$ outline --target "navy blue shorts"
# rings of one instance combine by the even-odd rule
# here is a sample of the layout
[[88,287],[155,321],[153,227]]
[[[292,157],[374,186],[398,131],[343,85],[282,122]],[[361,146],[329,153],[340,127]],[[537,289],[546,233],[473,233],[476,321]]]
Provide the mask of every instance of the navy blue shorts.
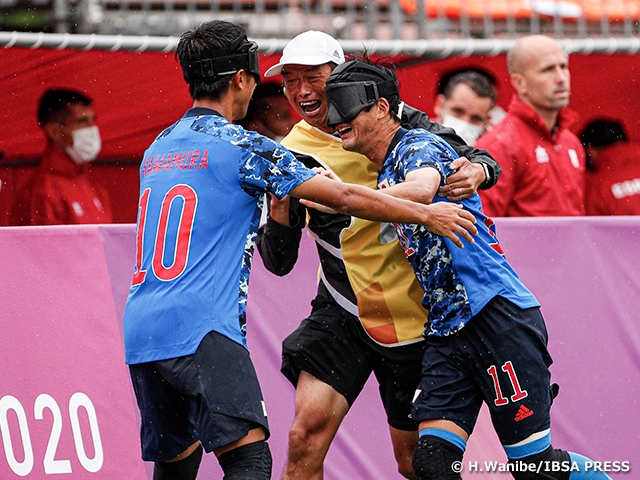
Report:
[[172,459],[199,439],[207,452],[242,438],[252,429],[262,426],[269,437],[267,417],[262,394],[249,353],[244,347],[216,332],[210,332],[202,341],[195,354],[161,361],[130,365],[130,373],[142,420],[141,431],[142,459],[146,461],[160,462]]
[[454,422],[469,434],[473,431],[482,402],[486,403],[490,411],[493,425],[503,445],[512,445],[525,439],[532,434],[549,428],[552,397],[549,366],[553,363],[547,348],[547,330],[539,308],[521,309],[503,297],[495,297],[459,331],[447,337],[428,337],[422,365],[421,391],[414,402],[413,417],[419,421],[438,419],[446,419]]
[[379,345],[368,336],[357,317],[347,312],[329,297],[320,294],[313,300],[313,309],[309,317],[301,322],[300,326],[283,341],[282,372],[295,386],[302,369],[330,386],[345,397],[349,405],[353,404],[373,371],[378,382],[380,394],[389,425],[400,430],[418,430],[418,423],[411,418],[411,403],[420,378],[420,366],[423,353],[423,341],[401,346],[387,347]]

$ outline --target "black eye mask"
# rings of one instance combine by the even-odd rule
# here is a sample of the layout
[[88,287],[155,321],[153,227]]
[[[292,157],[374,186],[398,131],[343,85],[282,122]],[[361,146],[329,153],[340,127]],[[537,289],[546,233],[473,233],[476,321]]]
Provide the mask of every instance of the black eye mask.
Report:
[[327,125],[332,128],[341,123],[347,123],[354,119],[362,110],[377,103],[382,96],[398,94],[398,88],[393,80],[379,82],[371,81],[347,82],[341,82],[328,84],[325,89],[325,94],[328,106]]

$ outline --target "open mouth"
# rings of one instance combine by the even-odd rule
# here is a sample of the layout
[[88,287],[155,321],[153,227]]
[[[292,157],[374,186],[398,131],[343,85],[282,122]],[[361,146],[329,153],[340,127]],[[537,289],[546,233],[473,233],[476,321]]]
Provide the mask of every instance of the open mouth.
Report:
[[347,125],[339,127],[338,127],[336,131],[337,131],[338,135],[341,137],[352,131],[352,127],[351,127]]
[[318,113],[320,109],[321,104],[321,100],[310,100],[312,101],[299,102],[299,105],[302,110],[308,115],[313,115]]

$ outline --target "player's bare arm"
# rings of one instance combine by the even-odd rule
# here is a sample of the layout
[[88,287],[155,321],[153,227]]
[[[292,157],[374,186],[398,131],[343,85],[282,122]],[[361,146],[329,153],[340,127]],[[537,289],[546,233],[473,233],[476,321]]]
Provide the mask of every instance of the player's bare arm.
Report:
[[291,195],[303,199],[307,199],[330,207],[337,212],[379,222],[396,222],[422,224],[428,221],[429,212],[425,207],[403,199],[392,198],[377,191],[357,185],[335,181],[323,175],[316,175],[292,190]]
[[435,233],[450,239],[459,247],[464,248],[460,236],[470,243],[474,242],[472,235],[477,234],[474,217],[456,205],[451,204],[439,205],[427,205],[389,195],[360,186],[335,181],[324,176],[318,175],[295,188],[291,194],[327,205],[339,212],[379,222],[394,222],[424,225]]
[[[304,199],[300,199],[300,203],[306,207],[315,209],[325,213],[333,214],[337,214],[338,212],[331,208],[323,204]],[[334,172],[332,170],[318,167],[314,167],[312,170],[321,175],[334,180],[338,181],[342,181],[338,175]]]
[[290,226],[290,218],[289,214],[290,202],[290,198],[288,195],[280,200],[272,194],[270,194],[270,205],[269,216],[275,221],[281,224],[286,226]]

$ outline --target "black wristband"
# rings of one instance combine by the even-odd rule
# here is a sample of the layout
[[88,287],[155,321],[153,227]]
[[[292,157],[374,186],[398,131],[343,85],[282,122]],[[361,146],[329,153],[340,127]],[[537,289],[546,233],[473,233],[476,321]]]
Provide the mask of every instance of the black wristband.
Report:
[[487,164],[483,162],[479,162],[481,166],[482,166],[485,173],[485,180],[480,184],[478,188],[480,189],[484,189],[489,188],[492,184],[492,178],[490,170]]

